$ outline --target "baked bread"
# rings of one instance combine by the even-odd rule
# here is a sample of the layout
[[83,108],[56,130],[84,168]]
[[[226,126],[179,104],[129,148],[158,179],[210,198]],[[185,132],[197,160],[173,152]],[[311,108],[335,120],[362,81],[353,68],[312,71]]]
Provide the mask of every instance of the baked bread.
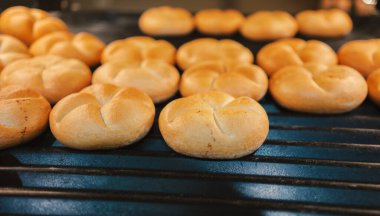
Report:
[[376,104],[380,106],[380,68],[370,74],[367,79],[368,90],[369,96]]
[[283,38],[288,38],[292,37],[296,34],[298,30],[298,26],[296,20],[288,13],[284,11],[260,11],[254,13],[246,18],[242,25],[240,29],[241,34],[245,37],[252,40],[273,40]]
[[205,9],[196,13],[195,18],[195,24],[199,32],[204,34],[217,35],[224,35],[233,34],[237,32],[241,24],[244,20],[244,16],[240,11],[232,9],[223,10],[219,9]]
[[348,13],[342,10],[338,9],[322,9],[320,10],[306,10],[301,12],[296,15],[296,19],[299,27],[299,32],[305,35],[311,36],[324,37],[340,37],[350,33],[353,27],[353,23]]
[[4,67],[4,66],[12,62],[17,60],[26,58],[30,58],[29,50],[28,49],[26,45],[25,45],[20,41],[16,38],[4,34],[0,34],[0,72]]
[[251,51],[236,41],[228,39],[219,40],[211,38],[201,38],[190,41],[184,44],[178,49],[177,56],[177,64],[184,70],[188,68],[193,65],[197,64],[201,62],[213,60],[230,60],[249,63],[253,63],[253,55]]
[[107,45],[102,54],[102,62],[103,64],[110,61],[126,61],[124,60],[132,61],[136,61],[140,62],[144,60],[151,59],[157,59],[162,60],[170,64],[175,64],[176,49],[173,45],[168,42],[164,40],[155,40],[154,38],[143,36],[135,36],[120,40],[116,40]]
[[150,35],[159,36],[175,36],[184,35],[188,34],[192,32],[194,28],[194,20],[192,14],[187,10],[183,8],[167,6],[161,6],[157,7],[151,8],[143,12],[139,19],[138,23],[140,30],[146,34]]
[[268,79],[266,73],[259,67],[249,63],[233,62],[227,62],[219,60],[220,61],[213,61],[203,62],[193,66],[188,69],[182,74],[180,88],[181,95],[185,97],[199,93],[204,93],[210,91],[219,91],[227,93],[235,97],[247,96],[257,101],[261,99],[266,93],[268,86]]
[[286,66],[295,65],[302,65],[305,63],[314,63],[330,65],[336,65],[338,61],[336,54],[333,49],[326,44],[320,41],[314,40],[310,40],[306,41],[301,39],[295,38],[289,39],[283,39],[266,45],[258,52],[257,57],[257,62],[259,66],[263,68],[265,72],[269,75],[271,75],[280,69]]
[[72,93],[80,91],[83,88],[90,84],[91,80],[91,72],[87,65],[76,59],[66,59],[58,56],[50,55],[40,56],[28,59],[19,60],[8,65],[4,68],[0,75],[0,86],[18,85],[33,89],[43,95],[50,103],[55,103],[64,97]]
[[49,102],[43,97],[35,91],[18,86],[8,86],[0,90],[0,149],[2,149],[18,145],[29,141],[36,137],[43,132],[48,124],[49,115],[51,108]]
[[263,143],[269,131],[269,126],[268,117],[264,109],[254,100],[248,97],[243,97],[235,98],[225,93],[219,92],[208,92],[174,100],[164,107],[159,117],[159,128],[162,135],[167,144],[175,151],[182,154],[194,157],[216,159],[231,159],[241,157],[251,153],[258,149]]
[[99,39],[93,35],[88,33],[82,32],[75,35],[68,32],[55,32],[46,35],[40,38],[33,43],[30,48],[30,51],[34,56],[52,54],[61,56],[67,58],[73,58],[78,59],[90,66],[93,66],[99,64],[102,52],[105,46],[105,44]]
[[367,95],[367,86],[365,80],[357,71],[349,67],[340,65],[330,66],[319,64],[308,64],[301,66],[289,66],[282,69],[275,73],[270,79],[270,92],[277,103],[286,108],[295,111],[310,113],[330,114],[347,112],[352,110],[359,106],[365,99]]
[[155,114],[155,108],[151,99],[145,93],[133,88],[120,88],[110,85],[103,85],[100,84],[87,87],[80,92],[69,95],[57,103],[54,107],[50,115],[50,127],[53,134],[59,141],[67,147],[84,150],[110,149],[129,145],[139,140],[145,136],[152,126]]
[[368,40],[356,40],[348,42],[341,47],[338,52],[339,63],[345,65],[349,66],[359,71],[362,75],[366,77],[372,72],[378,68],[380,68],[380,39],[370,39]]
[[11,7],[5,10],[1,13],[0,22],[0,29],[2,33],[14,36],[22,41],[26,44],[29,45],[37,39],[49,33],[57,31],[68,31],[68,28],[65,23],[61,20],[55,17],[50,16],[47,12],[42,10],[38,9],[27,8],[22,6],[14,6],[16,7]]
[[174,95],[177,91],[180,77],[179,73],[175,67],[161,60],[146,60],[142,62],[121,63],[119,62],[109,62],[103,65],[96,70],[93,75],[92,83],[111,84],[121,87],[134,87],[144,92],[150,96],[155,103],[157,103],[166,100]]

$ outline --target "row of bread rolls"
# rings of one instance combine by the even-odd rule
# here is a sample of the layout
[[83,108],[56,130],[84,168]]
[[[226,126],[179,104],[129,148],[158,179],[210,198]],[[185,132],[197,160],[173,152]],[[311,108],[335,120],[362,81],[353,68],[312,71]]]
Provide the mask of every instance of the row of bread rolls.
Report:
[[194,16],[187,10],[183,8],[164,6],[147,9],[141,16],[139,20],[139,27],[145,34],[159,36],[166,36],[185,35],[191,33],[195,27],[201,33],[213,35],[224,35],[233,34],[239,31],[244,37],[254,40],[272,40],[293,37],[298,31],[305,35],[323,37],[339,37],[347,34],[352,31],[353,25],[351,18],[345,11],[337,9],[311,10],[303,11],[297,14],[295,18],[285,11],[261,11],[255,12],[245,18],[242,13],[233,9],[220,10],[222,9],[205,9],[198,12]]

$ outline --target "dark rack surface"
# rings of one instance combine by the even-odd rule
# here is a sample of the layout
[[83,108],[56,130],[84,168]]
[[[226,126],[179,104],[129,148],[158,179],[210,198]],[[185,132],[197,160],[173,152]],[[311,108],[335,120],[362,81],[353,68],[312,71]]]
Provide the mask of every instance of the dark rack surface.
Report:
[[[0,214],[50,214],[65,215],[82,214],[93,215],[98,214],[123,215],[184,215],[238,214],[261,215],[380,215],[380,109],[368,100],[357,109],[347,114],[333,115],[311,115],[287,111],[277,106],[268,95],[260,102],[269,114],[270,124],[270,132],[264,145],[255,153],[240,159],[227,161],[217,160],[202,160],[181,156],[168,148],[160,135],[156,121],[149,135],[138,143],[117,150],[84,152],[64,148],[48,131],[30,143],[0,152]],[[134,35],[141,35],[137,27],[138,15],[131,15],[108,13],[83,13],[61,14],[64,20],[68,22],[73,31],[88,31],[97,35],[107,42],[116,39]],[[355,31],[345,38],[324,40],[336,49],[345,42],[353,39],[380,37],[379,18],[374,17],[363,19],[355,19]],[[255,54],[264,43],[250,42],[235,34],[232,38],[251,48]],[[167,39],[177,46],[203,35],[194,32],[191,36]],[[157,117],[164,104],[159,104],[157,108]]]

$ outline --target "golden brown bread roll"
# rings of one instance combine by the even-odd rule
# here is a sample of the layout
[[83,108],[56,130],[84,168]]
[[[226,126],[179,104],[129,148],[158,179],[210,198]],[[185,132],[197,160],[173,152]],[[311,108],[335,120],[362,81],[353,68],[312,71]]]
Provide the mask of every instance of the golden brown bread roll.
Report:
[[144,92],[150,96],[155,103],[163,101],[173,96],[177,92],[180,77],[179,73],[175,67],[161,60],[146,60],[142,62],[121,63],[117,62],[109,62],[103,65],[96,70],[93,75],[92,83],[112,84],[121,87],[134,87]]
[[18,86],[8,86],[0,90],[0,149],[2,149],[18,145],[29,141],[36,137],[43,132],[48,124],[49,115],[51,108],[49,102],[43,97],[35,91]]
[[135,36],[120,40],[116,40],[107,45],[102,54],[102,62],[103,64],[110,61],[122,61],[126,60],[131,61],[136,61],[140,62],[144,60],[151,59],[157,59],[162,60],[170,64],[175,64],[175,59],[176,49],[173,45],[168,42],[164,40],[155,40],[154,38],[143,36]]
[[268,86],[268,79],[266,73],[259,67],[249,63],[231,62],[226,62],[218,60],[220,61],[209,61],[200,63],[189,68],[182,74],[180,88],[181,95],[185,97],[199,93],[204,93],[210,91],[219,91],[227,93],[235,97],[246,96],[250,97],[257,101],[261,99],[266,93]]
[[34,56],[51,54],[58,55],[67,58],[73,58],[78,59],[90,66],[93,66],[100,63],[101,54],[105,46],[103,42],[95,36],[91,34],[83,32],[74,35],[68,32],[55,32],[46,35],[40,38],[33,43],[30,48],[30,51]]
[[188,68],[193,65],[197,64],[201,62],[213,60],[229,60],[236,61],[240,62],[253,63],[253,55],[251,51],[236,41],[228,39],[219,40],[211,38],[201,38],[190,41],[184,44],[178,49],[177,56],[177,64],[184,70]]
[[192,14],[187,10],[183,8],[167,6],[157,7],[151,8],[143,12],[138,22],[140,30],[146,34],[150,35],[161,36],[171,36],[184,35],[188,34],[192,32],[194,28],[194,20]]
[[195,23],[197,28],[199,32],[206,34],[217,35],[221,35],[232,34],[237,32],[241,24],[244,20],[244,16],[240,11],[232,9],[223,10],[219,9],[205,9],[196,13],[195,18]]
[[53,134],[62,144],[72,148],[84,150],[109,149],[129,145],[139,140],[145,136],[152,126],[155,114],[155,108],[151,99],[145,93],[133,88],[118,88],[114,86],[97,84],[87,87],[80,92],[72,94],[64,98],[55,105],[50,115],[50,127]]
[[298,26],[296,20],[288,13],[284,11],[260,11],[254,13],[246,18],[242,25],[240,29],[241,34],[245,37],[249,39],[256,40],[274,40],[276,39],[293,37],[298,31]]
[[91,83],[91,72],[87,65],[76,59],[66,59],[58,56],[50,55],[45,56],[40,56],[28,59],[19,60],[8,65],[4,68],[0,75],[0,86],[16,85],[20,85],[34,90],[45,96],[50,103],[55,103],[64,97],[70,94],[79,91]]
[[263,68],[265,72],[269,75],[271,75],[280,69],[286,66],[295,65],[302,65],[305,63],[314,63],[330,65],[336,65],[338,61],[335,53],[333,49],[326,44],[320,41],[315,40],[311,40],[305,41],[301,39],[295,38],[290,39],[284,39],[274,42],[270,43],[265,46],[258,52],[257,57],[257,62],[259,66]]
[[300,33],[310,36],[327,37],[338,37],[343,36],[351,32],[353,25],[352,21],[349,15],[345,11],[338,9],[322,9],[320,10],[306,10],[301,12],[296,15],[296,19],[298,23]]
[[294,111],[325,114],[336,113],[342,113],[350,111],[359,106],[365,99],[367,95],[367,86],[363,77],[355,70],[349,67],[340,65],[330,66],[319,64],[309,64],[301,66],[289,66],[282,69],[275,73],[270,79],[269,89],[272,95],[277,103],[286,108]]
[[20,6],[17,6],[6,9],[1,15],[0,20],[0,28],[1,32],[6,34],[11,35],[19,39],[28,45],[29,45],[37,39],[49,33],[57,31],[68,31],[68,28],[65,23],[61,20],[55,17],[50,16],[46,11],[41,10],[37,9],[33,9]]
[[370,74],[367,79],[368,91],[370,97],[376,104],[380,106],[380,68]]
[[260,147],[264,141],[269,131],[269,124],[267,115],[264,109],[254,100],[248,97],[243,97],[235,98],[225,93],[219,92],[208,92],[174,100],[164,107],[159,117],[159,128],[164,139],[168,145],[175,151],[185,155],[202,158],[221,159],[229,159],[241,157],[250,154]]
[[0,71],[8,64],[19,59],[30,58],[29,50],[28,49],[26,45],[25,45],[20,41],[16,38],[4,34],[0,34]]
[[349,66],[359,71],[362,75],[366,77],[373,71],[380,67],[380,39],[371,39],[367,40],[356,40],[348,42],[341,47],[338,52],[339,63],[345,65]]

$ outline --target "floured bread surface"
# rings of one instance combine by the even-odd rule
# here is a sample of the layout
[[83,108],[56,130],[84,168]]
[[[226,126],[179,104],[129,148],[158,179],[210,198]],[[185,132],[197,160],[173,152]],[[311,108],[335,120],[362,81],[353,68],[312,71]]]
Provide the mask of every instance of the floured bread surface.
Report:
[[106,85],[98,84],[87,87],[80,92],[69,95],[57,103],[54,107],[50,115],[50,127],[53,134],[60,142],[67,146],[72,148],[85,150],[108,149],[129,145],[139,140],[145,136],[152,126],[155,114],[155,107],[148,95],[134,88],[121,88],[111,85]]
[[267,115],[264,109],[255,101],[248,97],[243,97],[235,98],[225,93],[219,92],[209,92],[178,99],[171,102],[163,109],[159,117],[159,127],[162,135],[167,144],[175,151],[182,154],[194,157],[217,159],[231,159],[241,157],[252,153],[262,145],[269,131],[269,124]]

